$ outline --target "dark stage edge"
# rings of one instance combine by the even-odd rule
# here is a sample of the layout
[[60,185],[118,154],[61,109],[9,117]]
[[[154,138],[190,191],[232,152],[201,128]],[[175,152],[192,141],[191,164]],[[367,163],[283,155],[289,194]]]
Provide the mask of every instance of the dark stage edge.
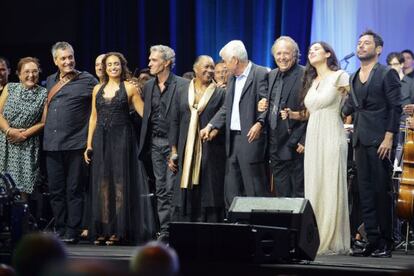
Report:
[[[288,274],[302,275],[329,274],[342,275],[357,274],[386,275],[397,274],[407,269],[414,266],[414,251],[410,250],[406,255],[404,251],[393,251],[393,258],[356,257],[340,255],[319,256],[313,261],[309,262],[303,261],[299,263],[271,264],[224,263],[191,261],[182,261],[181,268],[181,275],[271,275]],[[69,257],[74,260],[100,260],[109,261],[126,270],[130,259],[138,247],[128,246],[97,246],[85,244],[67,246]]]

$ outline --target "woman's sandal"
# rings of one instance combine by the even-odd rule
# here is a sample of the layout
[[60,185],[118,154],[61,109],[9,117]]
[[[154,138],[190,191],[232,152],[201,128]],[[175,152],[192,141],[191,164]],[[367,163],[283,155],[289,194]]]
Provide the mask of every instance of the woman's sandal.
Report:
[[120,245],[120,238],[115,235],[113,235],[104,243],[109,246]]
[[105,237],[101,237],[103,236],[99,237],[94,241],[94,245],[105,245],[105,241],[106,241]]
[[83,240],[87,240],[88,238],[88,231],[89,230],[86,229],[82,230],[82,231],[80,235],[80,239]]

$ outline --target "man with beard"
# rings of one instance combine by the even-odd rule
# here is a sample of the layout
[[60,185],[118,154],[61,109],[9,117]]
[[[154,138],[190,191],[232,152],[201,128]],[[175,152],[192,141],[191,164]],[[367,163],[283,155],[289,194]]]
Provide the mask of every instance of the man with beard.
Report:
[[158,217],[160,226],[160,232],[158,238],[160,241],[167,242],[169,238],[168,225],[171,219],[171,203],[172,187],[175,180],[175,175],[168,167],[168,162],[171,158],[168,138],[168,134],[170,130],[171,108],[173,101],[178,94],[189,81],[177,76],[171,72],[175,64],[175,54],[174,50],[167,46],[161,45],[157,45],[150,48],[149,64],[150,72],[155,78],[146,82],[143,88],[144,106],[144,112],[141,129],[140,138],[139,156],[142,161],[147,161],[146,166],[150,163],[152,167],[147,169],[148,172],[151,168],[155,177],[155,193],[157,200]]
[[350,95],[343,109],[344,115],[354,114],[354,129],[353,142],[358,178],[358,184],[362,216],[368,240],[366,247],[362,249],[353,249],[352,256],[391,257],[392,237],[392,197],[391,190],[392,184],[391,179],[393,154],[397,141],[396,135],[399,130],[399,123],[402,109],[400,102],[401,97],[399,76],[396,71],[378,63],[378,59],[383,47],[383,40],[379,35],[369,30],[360,35],[357,47],[357,54],[362,66],[350,78]]

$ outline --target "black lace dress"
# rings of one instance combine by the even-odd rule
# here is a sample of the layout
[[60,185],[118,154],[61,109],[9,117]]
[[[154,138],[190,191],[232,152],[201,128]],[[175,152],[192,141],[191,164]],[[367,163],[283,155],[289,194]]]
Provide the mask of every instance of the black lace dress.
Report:
[[92,191],[92,209],[91,238],[117,236],[124,242],[135,244],[152,238],[154,226],[153,215],[148,193],[147,179],[142,165],[138,159],[138,146],[135,132],[129,114],[128,99],[124,84],[121,83],[120,88],[112,99],[105,99],[103,95],[104,85],[99,91],[96,96],[97,121],[92,144],[93,150],[91,169]]

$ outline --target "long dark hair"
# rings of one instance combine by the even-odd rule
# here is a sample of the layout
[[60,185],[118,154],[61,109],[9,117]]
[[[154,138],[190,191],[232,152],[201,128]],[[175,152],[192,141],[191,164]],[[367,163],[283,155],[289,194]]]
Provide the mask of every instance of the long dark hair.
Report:
[[122,68],[121,77],[121,81],[123,81],[127,80],[131,78],[131,73],[127,66],[127,61],[122,53],[116,52],[109,52],[108,54],[107,52],[102,60],[103,72],[104,73],[103,77],[104,83],[107,83],[109,79],[109,78],[106,72],[106,62],[107,58],[111,56],[115,56],[118,57],[121,63],[121,70]]
[[[303,103],[307,93],[312,84],[313,80],[317,77],[317,73],[316,68],[311,65],[309,61],[309,58],[307,58],[307,62],[303,79],[303,82],[301,96],[301,102],[303,109],[304,107],[304,103]],[[340,69],[340,65],[335,53],[332,47],[327,43],[322,41],[312,43],[309,47],[308,52],[311,47],[316,44],[320,44],[326,53],[330,53],[331,54],[327,59],[327,67],[333,71],[336,71]]]

